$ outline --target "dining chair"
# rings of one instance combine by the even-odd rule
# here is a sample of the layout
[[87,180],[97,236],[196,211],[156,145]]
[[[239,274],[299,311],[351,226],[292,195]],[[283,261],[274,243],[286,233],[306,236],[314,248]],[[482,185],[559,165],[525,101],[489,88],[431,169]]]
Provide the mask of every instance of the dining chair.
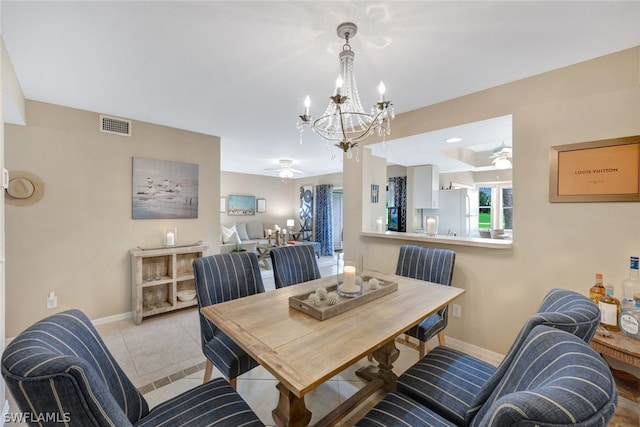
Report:
[[381,426],[450,426],[462,425],[474,427],[485,426],[571,426],[590,427],[605,426],[614,415],[618,397],[617,389],[609,367],[599,354],[592,349],[584,340],[563,330],[539,324],[528,333],[504,374],[483,403],[461,423],[453,422],[399,391],[390,393],[354,425],[362,427]]
[[[451,285],[456,253],[452,250],[431,248],[412,245],[401,245],[395,274],[402,276],[431,282],[447,286]],[[419,340],[419,359],[427,354],[427,342],[434,336],[438,336],[439,345],[445,345],[444,331],[448,322],[448,305],[447,305],[405,333],[405,343],[410,335]]]
[[238,393],[222,378],[218,378],[177,395],[150,410],[147,401],[131,382],[111,354],[91,322],[82,311],[72,309],[48,317],[37,322],[15,337],[7,346],[2,355],[1,368],[3,377],[21,412],[30,416],[31,425],[120,426],[201,425],[239,425],[262,426],[260,420]]
[[204,316],[200,310],[205,307],[246,296],[264,292],[264,287],[256,254],[252,252],[233,252],[231,253],[213,255],[195,259],[193,263],[196,290],[199,312],[202,350],[206,358],[205,372],[203,381],[207,382],[211,377],[214,365],[229,381],[232,386],[236,388],[236,378],[259,364],[252,358],[237,344],[213,323]]
[[296,244],[292,245],[272,248],[270,254],[273,268],[275,285],[276,289],[292,285],[317,279],[321,277],[313,246],[304,244]]
[[597,330],[600,315],[597,306],[586,296],[573,291],[556,288],[548,292],[536,312],[526,321],[506,355],[497,367],[465,353],[445,346],[438,346],[401,375],[397,382],[397,390],[458,425],[465,425],[493,391],[511,365],[531,330],[538,325],[545,325],[566,331],[589,343]]

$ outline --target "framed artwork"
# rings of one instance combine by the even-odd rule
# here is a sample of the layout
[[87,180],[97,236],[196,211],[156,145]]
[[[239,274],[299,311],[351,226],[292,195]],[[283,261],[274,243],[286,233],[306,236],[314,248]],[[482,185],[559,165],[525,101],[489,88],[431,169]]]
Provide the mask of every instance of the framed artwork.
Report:
[[225,197],[221,197],[220,200],[220,212],[222,213],[226,212],[226,199]]
[[300,200],[299,215],[301,228],[300,229],[303,242],[311,240],[312,234],[313,205],[313,185],[300,186]]
[[198,164],[194,164],[137,157],[133,157],[132,184],[132,219],[163,219],[186,218],[198,218]]
[[233,216],[240,216],[255,215],[256,201],[255,196],[241,195],[228,195],[228,215]]
[[640,136],[619,138],[550,147],[549,202],[640,202]]
[[265,213],[266,211],[266,199],[262,198],[258,198],[257,201],[257,212],[260,213]]
[[379,199],[379,185],[375,184],[371,184],[371,203],[378,203]]

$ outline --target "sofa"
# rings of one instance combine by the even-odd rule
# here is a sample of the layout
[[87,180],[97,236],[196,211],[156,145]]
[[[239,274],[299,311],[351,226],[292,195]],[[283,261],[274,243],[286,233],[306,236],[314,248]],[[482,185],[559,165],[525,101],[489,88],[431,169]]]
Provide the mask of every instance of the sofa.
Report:
[[[268,244],[267,229],[275,230],[277,224],[258,221],[239,221],[227,226],[222,224],[221,231],[221,238],[220,253],[227,253],[238,250],[245,250],[251,252],[257,252],[256,246],[260,244]],[[282,220],[281,223],[285,224],[287,220]],[[270,242],[273,243],[273,238]]]

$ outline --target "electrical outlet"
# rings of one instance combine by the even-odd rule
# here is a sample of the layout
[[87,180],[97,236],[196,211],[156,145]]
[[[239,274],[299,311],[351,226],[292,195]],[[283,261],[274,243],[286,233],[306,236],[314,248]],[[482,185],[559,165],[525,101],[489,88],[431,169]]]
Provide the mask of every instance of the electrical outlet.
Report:
[[49,309],[56,308],[57,306],[57,297],[53,291],[51,291],[48,296],[47,299],[47,308]]
[[452,313],[453,317],[461,318],[461,305],[457,304],[452,304]]

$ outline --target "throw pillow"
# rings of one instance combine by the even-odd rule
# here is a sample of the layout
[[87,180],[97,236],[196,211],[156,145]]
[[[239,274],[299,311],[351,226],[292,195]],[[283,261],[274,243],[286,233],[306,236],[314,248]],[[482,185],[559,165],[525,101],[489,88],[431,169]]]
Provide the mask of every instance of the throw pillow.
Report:
[[241,242],[236,229],[234,225],[230,228],[229,228],[222,226],[222,239],[224,244],[229,244],[227,243],[236,244],[240,244]]
[[246,225],[247,232],[249,239],[263,239],[264,237],[263,230],[263,226],[262,222],[248,222]]
[[247,223],[245,222],[237,222],[235,225],[237,233],[238,233],[238,237],[243,241],[249,240],[249,237],[247,233]]

